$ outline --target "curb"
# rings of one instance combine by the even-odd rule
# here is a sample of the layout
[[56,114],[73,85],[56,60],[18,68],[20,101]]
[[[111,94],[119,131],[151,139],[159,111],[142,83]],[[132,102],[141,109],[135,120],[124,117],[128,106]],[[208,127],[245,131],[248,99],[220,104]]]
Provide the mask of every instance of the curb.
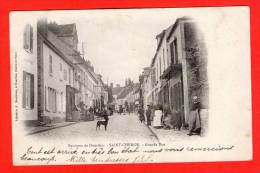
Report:
[[159,137],[158,136],[150,126],[146,125],[146,126],[156,139],[159,143],[161,143]]
[[43,132],[51,130],[58,128],[69,126],[80,122],[81,121],[77,122],[73,122],[66,124],[58,126],[55,126],[44,129],[39,130],[32,132],[27,133],[26,135],[31,135]]

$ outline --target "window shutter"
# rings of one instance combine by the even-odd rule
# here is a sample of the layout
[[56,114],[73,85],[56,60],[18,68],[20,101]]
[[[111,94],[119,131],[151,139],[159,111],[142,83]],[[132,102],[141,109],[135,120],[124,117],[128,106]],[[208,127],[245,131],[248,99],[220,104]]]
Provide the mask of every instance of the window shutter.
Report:
[[28,49],[29,48],[28,39],[28,26],[30,25],[26,25],[24,32],[24,49]]
[[28,47],[26,41],[26,28],[25,28],[23,36],[23,43],[24,49],[27,49]]
[[45,91],[44,89],[45,92],[44,97],[45,95],[44,99],[45,97],[45,109],[47,112],[48,108],[47,106],[48,100],[48,94],[47,96],[48,93],[45,85]]
[[33,52],[33,30],[32,26],[29,27],[30,33],[30,38],[29,36],[30,40],[29,39],[30,43],[29,41],[30,46],[30,52]]
[[23,100],[22,105],[24,109],[26,106],[25,107],[26,103],[26,74],[23,70]]
[[30,93],[30,97],[31,95],[30,101],[30,105],[31,109],[34,109],[34,75],[30,75],[31,81],[30,79],[31,84],[29,85],[31,85],[30,90],[31,88]]

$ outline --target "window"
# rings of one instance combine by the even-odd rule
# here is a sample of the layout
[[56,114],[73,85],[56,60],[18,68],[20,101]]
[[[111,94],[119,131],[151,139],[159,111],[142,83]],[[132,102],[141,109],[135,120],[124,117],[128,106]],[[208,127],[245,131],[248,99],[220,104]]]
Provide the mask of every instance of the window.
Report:
[[55,89],[48,87],[46,92],[46,88],[45,90],[46,94],[45,92],[45,104],[46,104],[45,106],[46,110],[50,112],[54,112],[54,114],[57,110],[57,99],[58,95]]
[[175,37],[174,41],[170,44],[170,51],[171,57],[171,61],[173,64],[177,64],[178,62],[178,53],[177,44],[177,40]]
[[71,84],[71,69],[69,67],[69,84]]
[[163,70],[167,69],[166,68],[165,55],[164,56],[165,53],[163,48]]
[[49,55],[49,73],[52,77],[53,71],[53,63],[52,65],[53,60],[51,55]]
[[23,72],[23,108],[28,109],[33,109],[34,107],[34,75],[26,72]]
[[57,92],[57,98],[56,103],[57,101],[56,105],[57,103],[57,112],[59,112],[60,114],[61,110],[61,93],[59,92]]
[[24,31],[24,39],[23,37],[24,41],[24,49],[30,52],[31,54],[33,51],[33,29],[31,25],[27,24]]
[[161,75],[162,70],[161,67],[161,57],[159,57],[159,71],[160,69],[159,78]]
[[166,53],[167,57],[166,55],[167,59],[166,57],[167,61],[167,68],[169,66],[170,62],[169,49],[167,47],[167,55]]
[[157,84],[159,74],[159,70],[158,63],[156,63],[156,82]]
[[56,100],[57,112],[61,113],[65,112],[66,107],[65,106],[65,98],[63,92],[57,92],[56,90]]
[[67,71],[68,70],[64,69],[64,80],[67,81]]
[[60,80],[61,81],[62,81],[64,77],[63,74],[64,74],[62,68],[62,63],[60,63],[60,74],[59,72],[60,76],[59,74]]
[[174,39],[174,51],[175,61],[176,65],[178,62],[178,54],[177,43],[177,39]]
[[59,112],[65,112],[64,109],[64,105],[65,107],[64,103],[64,99],[63,92],[61,92],[59,96]]

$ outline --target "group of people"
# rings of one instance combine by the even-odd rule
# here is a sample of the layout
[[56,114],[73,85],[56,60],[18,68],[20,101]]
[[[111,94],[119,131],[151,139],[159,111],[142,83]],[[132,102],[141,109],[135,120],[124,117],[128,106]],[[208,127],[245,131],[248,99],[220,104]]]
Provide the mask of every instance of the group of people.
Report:
[[93,121],[95,116],[102,117],[107,114],[109,116],[113,114],[113,112],[112,108],[111,108],[107,106],[101,107],[102,108],[98,107],[91,107],[91,106],[89,107],[82,102],[79,103],[79,104],[75,106],[75,110],[79,111],[81,116],[81,120],[89,121]]
[[152,125],[154,128],[175,129],[180,130],[181,128],[182,127],[190,129],[188,135],[200,135],[201,129],[201,120],[200,113],[201,107],[199,99],[196,95],[193,98],[193,104],[188,120],[188,124],[183,124],[184,121],[180,111],[173,110],[172,111],[168,105],[164,105],[164,106],[160,105],[152,106],[152,104],[148,104],[147,106],[147,110],[146,111],[141,107],[138,108],[138,113],[140,122],[142,123],[146,121],[147,125],[150,126]]

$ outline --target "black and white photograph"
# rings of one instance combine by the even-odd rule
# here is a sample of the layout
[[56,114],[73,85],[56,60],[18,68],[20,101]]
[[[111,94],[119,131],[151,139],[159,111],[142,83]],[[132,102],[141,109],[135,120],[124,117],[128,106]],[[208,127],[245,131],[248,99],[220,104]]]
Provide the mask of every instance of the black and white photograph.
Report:
[[249,9],[245,7],[207,7],[199,8],[109,9],[75,10],[24,11],[14,11],[10,13],[10,50],[11,72],[13,152],[13,165],[43,165],[143,163],[182,162],[225,161],[248,160],[252,159],[252,128],[250,54],[250,40]]

